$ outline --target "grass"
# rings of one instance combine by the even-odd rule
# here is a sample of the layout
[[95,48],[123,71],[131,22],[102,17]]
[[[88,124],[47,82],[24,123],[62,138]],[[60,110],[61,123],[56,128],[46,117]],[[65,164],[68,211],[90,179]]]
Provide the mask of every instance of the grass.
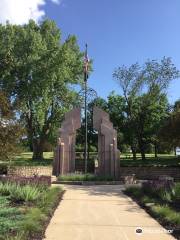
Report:
[[48,220],[52,215],[55,209],[55,208],[59,202],[60,198],[60,194],[62,193],[62,189],[58,187],[53,187],[55,188],[51,188],[47,191],[45,193],[42,197],[37,203],[36,207],[30,208],[27,213],[22,223],[21,228],[21,232],[23,232],[26,239],[36,239],[38,235],[39,237],[44,235],[43,234],[48,222]]
[[63,191],[60,187],[44,188],[39,188],[35,186],[26,185],[21,187],[14,183],[6,183],[4,184],[0,184],[0,239],[15,239],[22,240],[42,239],[43,235],[48,222],[60,200]]
[[125,191],[125,193],[133,198],[141,207],[145,208],[147,212],[159,221],[162,225],[168,229],[174,229],[173,233],[177,239],[180,239],[179,226],[180,228],[180,213],[179,209],[180,199],[180,183],[176,183],[174,187],[173,186],[172,194],[166,191],[161,190],[161,194],[157,193],[156,195],[152,195],[151,191],[144,190],[143,187],[135,186],[128,187]]
[[[138,152],[136,161],[133,160],[132,154],[128,153],[122,153],[120,157],[120,162],[121,166],[171,166],[179,166],[180,168],[180,157],[175,156],[172,154],[158,154],[157,158],[154,157],[154,154],[146,154],[146,160],[142,162],[141,156]],[[12,166],[51,166],[53,161],[53,152],[44,152],[44,160],[32,160],[32,152],[24,152],[14,157],[16,158],[11,161]],[[77,153],[77,158],[82,159],[82,155],[80,158],[78,157],[83,154]],[[97,155],[97,153],[91,153],[91,155]]]
[[66,175],[60,175],[58,178],[59,181],[111,181],[114,179],[110,176],[97,176],[93,174],[68,174]]
[[123,154],[121,154],[121,162],[120,160],[121,166],[130,166],[134,167],[139,166],[165,166],[163,167],[170,166],[179,166],[180,168],[180,157],[172,155],[173,154],[158,154],[158,156],[156,159],[153,154],[146,154],[146,160],[144,161],[142,160],[140,155],[138,154],[137,153],[137,157],[136,161],[134,161],[131,154],[127,155]]
[[53,152],[44,152],[43,155],[44,159],[42,160],[32,160],[32,152],[25,152],[23,153],[22,153],[16,156],[15,159],[12,160],[11,163],[13,166],[48,166],[52,165],[53,159]]
[[178,226],[179,225],[180,227],[180,213],[177,212],[172,209],[167,205],[155,205],[157,206],[152,206],[152,209],[151,209],[154,214],[157,218],[163,219],[168,222],[172,224],[174,224]]
[[4,239],[4,234],[6,234],[8,232],[16,231],[20,229],[20,224],[22,216],[23,216],[21,212],[17,207],[13,207],[10,205],[10,201],[9,201],[7,196],[0,196],[0,239]]

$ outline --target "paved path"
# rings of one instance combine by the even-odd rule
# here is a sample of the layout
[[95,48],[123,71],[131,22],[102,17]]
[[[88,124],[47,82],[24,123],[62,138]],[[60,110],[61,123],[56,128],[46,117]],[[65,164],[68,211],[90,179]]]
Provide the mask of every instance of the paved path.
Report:
[[[152,240],[171,240],[175,239],[171,235],[164,233],[164,229],[142,209],[128,197],[122,193],[122,187],[117,185],[115,186],[65,186],[66,191],[62,200],[53,217],[46,231],[46,240]],[[139,235],[135,233],[136,227],[142,227],[143,233]]]

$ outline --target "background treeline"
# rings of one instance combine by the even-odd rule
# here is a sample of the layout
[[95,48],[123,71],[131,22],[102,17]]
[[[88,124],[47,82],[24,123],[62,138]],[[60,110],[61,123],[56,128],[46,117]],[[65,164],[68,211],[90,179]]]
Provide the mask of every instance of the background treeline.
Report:
[[[168,101],[167,96],[168,87],[171,81],[179,76],[179,73],[173,64],[170,58],[164,58],[159,62],[154,60],[152,61],[149,60],[142,66],[136,63],[129,67],[123,66],[118,68],[114,71],[113,76],[120,88],[119,89],[120,95],[113,92],[107,97],[107,100],[99,98],[90,103],[89,122],[90,129],[89,132],[89,150],[92,151],[94,145],[97,151],[97,136],[92,127],[92,106],[96,105],[109,112],[111,120],[118,132],[118,147],[123,152],[132,152],[134,161],[136,158],[137,152],[142,154],[141,155],[143,161],[145,158],[145,153],[154,153],[156,158],[158,153],[169,153],[175,150],[176,146],[180,146],[180,100],[177,100],[175,104],[171,105]],[[78,139],[83,144],[83,136],[82,129],[80,136]]]

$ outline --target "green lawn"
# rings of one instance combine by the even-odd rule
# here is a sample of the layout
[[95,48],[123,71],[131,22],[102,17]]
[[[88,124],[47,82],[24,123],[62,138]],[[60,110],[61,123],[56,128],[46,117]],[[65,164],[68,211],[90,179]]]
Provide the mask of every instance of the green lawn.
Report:
[[133,159],[131,154],[121,154],[121,162],[120,160],[121,166],[179,166],[180,168],[180,157],[175,156],[172,154],[158,154],[158,157],[156,158],[155,159],[154,154],[146,154],[146,160],[144,161],[142,161],[140,154],[137,154],[137,158],[135,162]]
[[[154,154],[146,154],[146,160],[142,162],[141,155],[137,153],[137,159],[135,162],[132,158],[132,154],[128,154],[122,153],[120,157],[120,162],[121,166],[179,166],[180,168],[180,157],[177,157],[171,154],[158,154],[158,158],[154,158]],[[17,155],[15,159],[11,161],[12,165],[19,166],[48,166],[52,165],[53,157],[53,152],[44,152],[44,160],[40,161],[36,160],[32,160],[32,152],[24,152],[18,155]],[[77,157],[79,156],[78,154]]]
[[37,161],[39,160],[32,160],[32,152],[26,152],[22,153],[16,156],[16,157],[11,163],[16,166],[45,166],[52,165],[53,157],[53,152],[44,152],[43,157],[44,155],[44,160],[40,161],[42,160]]

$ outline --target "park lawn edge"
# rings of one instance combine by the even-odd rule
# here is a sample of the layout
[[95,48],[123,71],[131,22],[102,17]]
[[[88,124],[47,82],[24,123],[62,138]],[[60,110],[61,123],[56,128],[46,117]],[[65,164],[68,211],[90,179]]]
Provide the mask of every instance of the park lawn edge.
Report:
[[[132,192],[128,192],[128,190],[126,189],[122,191],[125,194],[129,197],[135,202],[148,214],[158,222],[161,226],[167,230],[170,230],[177,226],[172,223],[168,221],[163,217],[158,214],[152,206],[148,206],[141,200],[143,199],[137,196]],[[178,240],[180,240],[180,227],[178,231],[174,231],[171,233],[170,234],[176,238]],[[154,206],[159,206],[159,203],[157,202],[156,201]],[[147,197],[145,196],[148,196],[144,194],[143,196]],[[154,198],[153,200],[155,200]]]

